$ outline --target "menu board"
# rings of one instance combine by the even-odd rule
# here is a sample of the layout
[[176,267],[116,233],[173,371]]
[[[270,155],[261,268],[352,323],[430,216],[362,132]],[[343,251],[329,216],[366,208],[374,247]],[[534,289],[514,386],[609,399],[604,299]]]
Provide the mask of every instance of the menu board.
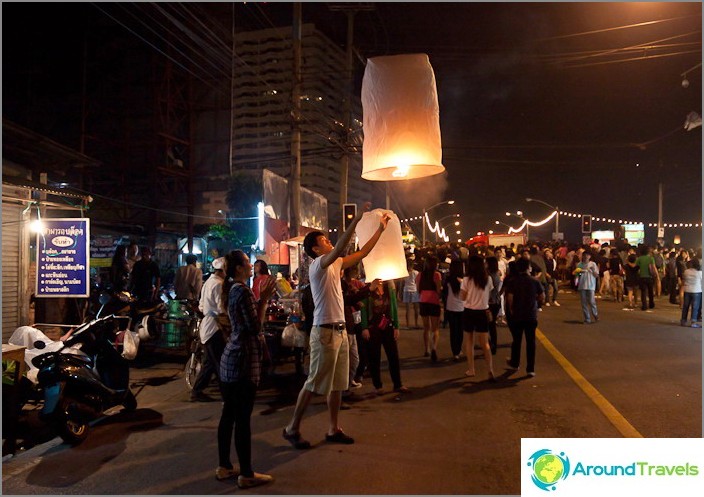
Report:
[[89,242],[90,238],[89,233],[90,220],[86,218],[65,218],[63,219],[43,219],[41,228],[37,234],[37,275],[35,296],[40,297],[89,297]]

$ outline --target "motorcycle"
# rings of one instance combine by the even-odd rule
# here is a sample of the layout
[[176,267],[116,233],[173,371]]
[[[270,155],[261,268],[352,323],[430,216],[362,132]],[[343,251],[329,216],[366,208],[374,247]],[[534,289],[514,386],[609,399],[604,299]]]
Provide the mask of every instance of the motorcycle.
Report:
[[89,433],[89,424],[110,408],[121,405],[129,412],[137,408],[136,398],[129,388],[129,364],[119,350],[124,347],[121,342],[129,331],[129,319],[111,314],[104,317],[98,317],[78,327],[62,342],[52,341],[35,328],[27,327],[18,328],[8,342],[18,345],[25,345],[34,338],[33,347],[25,352],[25,360],[30,367],[27,377],[36,382],[39,390],[43,393],[43,404],[40,414],[40,419],[50,425],[66,443],[77,445],[86,439]]

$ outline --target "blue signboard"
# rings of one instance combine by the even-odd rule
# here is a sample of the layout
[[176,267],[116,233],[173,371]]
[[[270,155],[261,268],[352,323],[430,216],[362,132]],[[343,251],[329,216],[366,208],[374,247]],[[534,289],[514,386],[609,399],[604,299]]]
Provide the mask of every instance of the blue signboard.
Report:
[[86,218],[63,218],[61,219],[42,219],[43,227],[37,235],[37,268],[36,297],[89,297],[89,239],[89,232],[90,220]]

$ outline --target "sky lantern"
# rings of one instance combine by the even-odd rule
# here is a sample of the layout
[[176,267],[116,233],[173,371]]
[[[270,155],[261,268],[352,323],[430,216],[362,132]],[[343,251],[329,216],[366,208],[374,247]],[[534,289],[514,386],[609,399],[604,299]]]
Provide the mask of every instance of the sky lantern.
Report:
[[369,212],[364,213],[356,228],[359,246],[363,246],[371,238],[378,228],[382,215],[388,212],[390,219],[386,228],[382,233],[377,243],[370,253],[363,260],[367,282],[379,278],[385,281],[407,277],[408,273],[403,245],[400,219],[391,211],[380,209],[375,209]]
[[434,73],[427,54],[406,54],[368,58],[362,84],[361,95],[363,110],[363,125],[364,133],[362,178],[374,181],[388,181],[414,179],[442,173],[445,169],[442,163],[442,155],[438,97]]

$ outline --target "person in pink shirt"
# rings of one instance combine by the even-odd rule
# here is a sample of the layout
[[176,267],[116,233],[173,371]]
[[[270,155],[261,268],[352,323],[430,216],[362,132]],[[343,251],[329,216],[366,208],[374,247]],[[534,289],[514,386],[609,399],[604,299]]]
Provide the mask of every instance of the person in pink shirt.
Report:
[[256,300],[258,301],[260,297],[260,285],[267,280],[270,274],[267,263],[261,259],[257,259],[253,266],[254,277],[252,285],[252,291],[254,294]]
[[439,340],[439,324],[442,283],[441,273],[437,270],[438,262],[437,256],[429,256],[425,259],[424,270],[416,277],[416,284],[419,294],[419,310],[423,323],[423,333],[425,349],[424,355],[431,357],[432,362],[437,362],[437,347]]

